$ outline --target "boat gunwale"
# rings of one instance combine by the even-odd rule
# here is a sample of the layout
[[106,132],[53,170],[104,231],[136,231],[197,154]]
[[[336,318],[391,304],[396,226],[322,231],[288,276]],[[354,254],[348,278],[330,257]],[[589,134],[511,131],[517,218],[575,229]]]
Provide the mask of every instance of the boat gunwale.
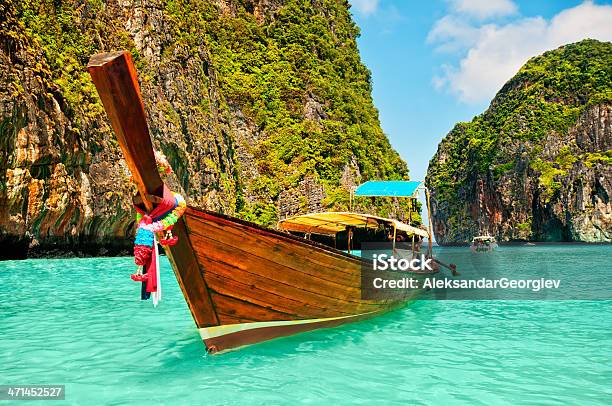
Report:
[[[239,224],[250,228],[259,234],[264,235],[268,234],[273,237],[278,237],[282,239],[289,240],[289,242],[299,243],[310,246],[313,248],[328,252],[330,254],[343,257],[339,259],[346,259],[359,264],[367,266],[371,269],[373,269],[371,262],[366,259],[323,244],[318,242],[270,228],[265,227],[252,222],[209,210],[196,208],[188,206],[186,214],[196,215],[194,217],[203,218],[201,214],[208,215],[226,222]],[[411,274],[420,275],[436,274],[439,271],[412,271]],[[392,273],[405,273],[402,271],[385,271]],[[192,232],[189,230],[189,234]],[[187,226],[188,229],[191,227]]]
[[250,228],[257,233],[262,234],[268,234],[272,236],[287,240],[291,242],[300,243],[341,257],[361,264],[369,264],[369,262],[363,258],[326,245],[315,241],[309,240],[303,237],[296,236],[292,234],[257,224],[252,222],[209,210],[196,208],[188,206],[186,213],[202,218],[202,214],[214,217],[226,222],[239,224],[246,227]]

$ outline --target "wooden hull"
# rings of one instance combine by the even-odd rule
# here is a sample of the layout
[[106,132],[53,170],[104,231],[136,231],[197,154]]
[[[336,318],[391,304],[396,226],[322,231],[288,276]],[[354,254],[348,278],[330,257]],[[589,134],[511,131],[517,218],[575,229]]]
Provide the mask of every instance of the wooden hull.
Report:
[[[313,242],[218,214],[188,209],[185,220],[188,237],[199,266],[199,271],[211,298],[210,305],[191,308],[195,319],[202,319],[201,313],[214,313],[219,323],[198,326],[207,348],[210,352],[222,351],[261,341],[326,327],[331,327],[372,317],[398,307],[413,299],[418,291],[405,289],[387,292],[385,296],[377,300],[362,300],[362,273],[381,274],[359,258]],[[185,278],[184,269],[177,265],[174,270],[180,278]]]
[[[166,248],[180,287],[208,351],[219,352],[258,342],[320,328],[330,327],[374,316],[398,307],[412,299],[418,292],[414,290],[389,291],[375,300],[362,298],[362,277],[383,276],[360,259],[337,250],[300,238],[218,214],[189,208],[182,219],[175,224],[173,232],[178,238],[178,244]],[[151,211],[155,197],[161,197],[163,182],[158,173],[135,70],[129,52],[117,52],[96,55],[91,58],[88,68],[108,115],[146,209]]]

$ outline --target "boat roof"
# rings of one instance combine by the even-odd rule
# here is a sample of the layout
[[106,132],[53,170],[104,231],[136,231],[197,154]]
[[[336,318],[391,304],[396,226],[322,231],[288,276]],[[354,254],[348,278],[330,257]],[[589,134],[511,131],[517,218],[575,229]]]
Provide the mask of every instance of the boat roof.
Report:
[[491,236],[477,236],[473,237],[473,239],[474,241],[479,240],[495,240],[495,237]]
[[393,226],[398,230],[428,238],[429,235],[427,231],[401,222],[396,220],[367,214],[348,212],[323,212],[321,213],[313,213],[295,216],[279,221],[278,228],[289,231],[309,233],[334,235],[350,226],[356,227],[377,228],[381,225]]
[[417,189],[422,186],[423,182],[417,181],[367,181],[361,185],[355,190],[354,195],[357,196],[391,197],[416,197]]

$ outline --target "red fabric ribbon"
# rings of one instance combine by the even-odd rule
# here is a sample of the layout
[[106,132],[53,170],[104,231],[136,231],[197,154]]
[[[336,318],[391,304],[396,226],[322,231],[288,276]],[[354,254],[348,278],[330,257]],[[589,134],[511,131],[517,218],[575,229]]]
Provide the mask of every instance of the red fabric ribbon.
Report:
[[[132,275],[132,280],[141,279],[146,285],[146,292],[157,292],[157,278],[158,266],[155,255],[153,255],[153,251],[156,247],[135,246],[134,250],[135,260],[136,264],[143,266],[146,271],[142,278],[139,278],[138,275]],[[151,224],[153,220],[174,208],[176,204],[176,200],[170,189],[164,183],[163,190],[162,201],[148,214],[141,208],[135,205],[135,209],[143,216],[141,221],[145,222],[145,224]],[[175,244],[176,240],[171,242]],[[170,240],[176,239],[176,237]]]
[[146,266],[149,262],[150,258],[152,254],[152,248],[144,245],[134,245],[134,252],[135,264],[141,266]]
[[[147,272],[146,273],[147,277],[146,286],[146,291],[151,293],[157,291],[157,274],[158,270],[157,257],[156,255],[152,254],[149,262],[146,267]],[[153,246],[153,250],[157,249]]]
[[135,210],[143,216],[143,221],[147,217],[149,218],[149,222],[146,223],[151,224],[152,220],[158,217],[174,208],[176,204],[176,200],[173,194],[169,188],[164,184],[163,189],[162,200],[150,213],[146,213],[143,209],[138,206],[135,206]]
[[163,246],[171,246],[175,245],[178,240],[178,236],[174,236],[168,239],[161,239],[160,242]]
[[148,275],[146,274],[132,274],[131,277],[132,280],[138,282],[144,282],[148,279]]

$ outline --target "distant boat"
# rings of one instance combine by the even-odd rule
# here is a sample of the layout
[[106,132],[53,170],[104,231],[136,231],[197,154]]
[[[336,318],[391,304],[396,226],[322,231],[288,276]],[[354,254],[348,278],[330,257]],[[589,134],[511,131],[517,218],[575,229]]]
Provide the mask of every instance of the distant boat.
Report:
[[[165,247],[173,270],[207,350],[212,354],[275,338],[370,318],[400,307],[414,298],[418,291],[398,288],[382,299],[363,299],[362,294],[362,276],[381,275],[372,268],[372,262],[351,254],[351,234],[353,230],[371,227],[389,229],[395,240],[396,232],[415,241],[430,238],[431,232],[391,219],[356,213],[321,213],[294,217],[280,222],[280,230],[274,230],[232,217],[209,211],[188,207],[184,215],[174,226],[173,232],[178,238],[177,245]],[[140,195],[141,207],[149,212],[161,198],[164,185],[157,168],[135,70],[129,52],[93,55],[87,67],[96,86]],[[356,195],[403,196],[414,198],[417,189],[424,190],[421,182],[368,182],[356,191]],[[348,235],[348,252],[305,238],[313,234],[334,235],[341,231]],[[440,272],[438,265],[432,272],[410,274],[418,279]],[[381,185],[393,189],[377,194],[370,192],[381,192]],[[431,243],[426,255],[432,258]]]
[[496,239],[492,236],[484,235],[486,236],[477,236],[473,238],[472,242],[470,247],[473,252],[489,252],[495,250],[498,246]]
[[527,242],[523,245],[526,246],[535,246],[536,244],[531,242]]
[[480,235],[474,237],[471,243],[470,249],[474,252],[490,252],[495,250],[498,246],[495,237],[488,235],[488,220],[485,209],[483,211],[485,193],[484,192],[484,184],[483,180],[478,180],[478,213],[479,231]]

